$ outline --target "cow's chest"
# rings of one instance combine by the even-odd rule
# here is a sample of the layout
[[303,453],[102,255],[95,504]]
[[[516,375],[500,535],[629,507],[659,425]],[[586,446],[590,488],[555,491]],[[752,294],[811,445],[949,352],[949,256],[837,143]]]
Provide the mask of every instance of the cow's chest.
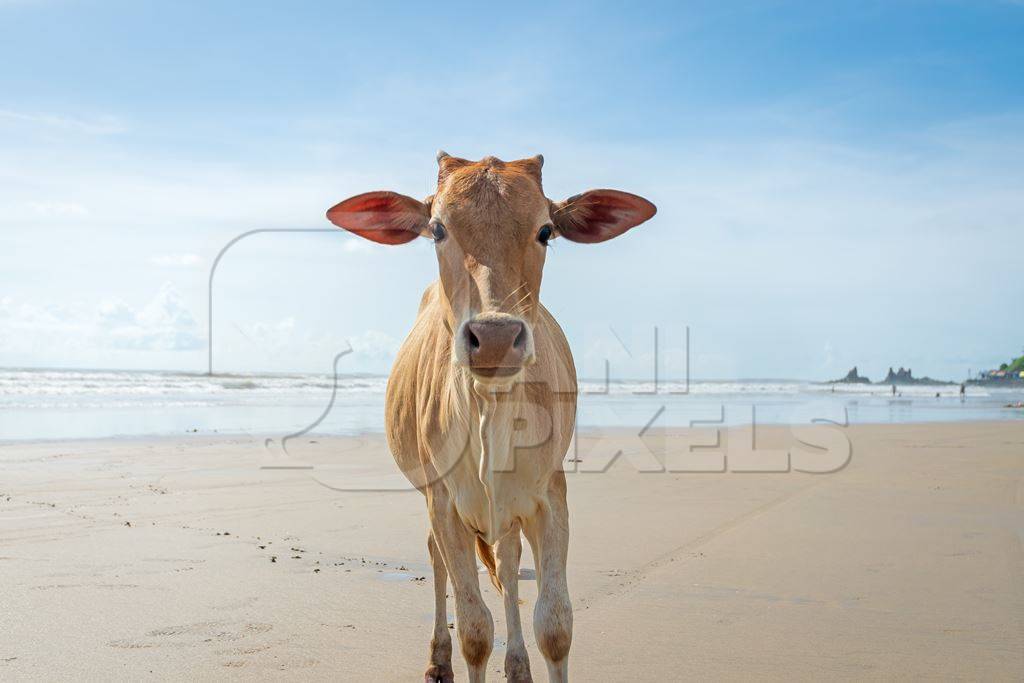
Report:
[[439,477],[446,487],[461,519],[488,542],[493,543],[507,532],[516,521],[531,518],[545,498],[548,479],[560,460],[552,451],[550,437],[541,433],[536,426],[542,422],[534,413],[536,406],[507,403],[494,406],[485,415],[476,409],[469,411],[462,423],[449,425],[443,439],[433,439],[431,445],[432,459]]

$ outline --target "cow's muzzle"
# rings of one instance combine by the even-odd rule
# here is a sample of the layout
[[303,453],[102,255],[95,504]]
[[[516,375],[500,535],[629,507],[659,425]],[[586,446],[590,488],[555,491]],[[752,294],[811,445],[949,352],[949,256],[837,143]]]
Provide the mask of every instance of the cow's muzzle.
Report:
[[532,337],[527,323],[516,317],[502,313],[484,313],[473,317],[461,325],[456,341],[459,346],[456,353],[457,359],[463,361],[475,375],[487,378],[513,377],[532,359],[533,353]]

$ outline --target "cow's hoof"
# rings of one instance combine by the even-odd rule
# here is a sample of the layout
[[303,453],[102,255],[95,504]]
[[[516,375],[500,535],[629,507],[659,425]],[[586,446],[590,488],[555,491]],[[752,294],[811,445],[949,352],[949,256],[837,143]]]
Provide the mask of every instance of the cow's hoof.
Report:
[[424,675],[424,683],[454,683],[454,676],[453,671],[450,665],[430,665]]

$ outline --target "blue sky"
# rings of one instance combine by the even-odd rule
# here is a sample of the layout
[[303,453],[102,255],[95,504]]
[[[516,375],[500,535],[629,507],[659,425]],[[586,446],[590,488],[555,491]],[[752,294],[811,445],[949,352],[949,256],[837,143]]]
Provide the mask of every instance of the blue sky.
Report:
[[[645,195],[660,207],[652,223],[605,245],[556,244],[548,260],[542,298],[568,331],[584,374],[597,374],[607,356],[618,374],[638,377],[650,364],[639,341],[627,354],[610,334],[646,340],[654,324],[665,330],[664,346],[678,350],[683,325],[691,328],[693,373],[700,377],[833,377],[855,364],[874,378],[891,365],[910,365],[917,373],[958,378],[1021,353],[1024,240],[1024,2],[788,2],[514,5],[502,10],[471,4],[215,3],[0,1],[0,251],[0,365],[205,369],[206,274],[221,245],[241,231],[264,227],[327,227],[322,212],[345,196],[376,188],[423,196],[432,191],[437,147],[465,157],[546,155],[545,190],[555,200],[591,187],[615,187]],[[345,370],[385,371],[437,266],[428,243],[392,248],[370,246],[344,234],[257,236],[237,245],[223,262],[216,287],[218,368],[231,371],[324,370],[347,339],[356,349]]]

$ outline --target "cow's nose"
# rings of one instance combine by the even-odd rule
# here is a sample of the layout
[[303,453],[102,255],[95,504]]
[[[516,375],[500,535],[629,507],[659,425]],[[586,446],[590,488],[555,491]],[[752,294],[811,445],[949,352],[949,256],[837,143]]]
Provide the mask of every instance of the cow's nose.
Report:
[[483,370],[504,368],[509,369],[517,369],[523,367],[527,346],[527,333],[525,324],[521,321],[511,317],[481,319],[477,318],[467,322],[463,328],[464,341],[470,368]]

